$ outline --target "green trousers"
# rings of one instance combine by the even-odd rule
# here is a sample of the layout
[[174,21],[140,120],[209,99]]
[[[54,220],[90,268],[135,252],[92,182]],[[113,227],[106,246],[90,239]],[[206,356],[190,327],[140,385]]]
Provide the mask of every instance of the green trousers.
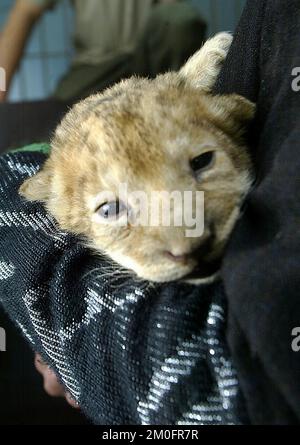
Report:
[[60,82],[54,94],[55,99],[66,101],[75,101],[96,92],[101,91],[119,81],[134,75],[154,77],[158,74],[171,70],[178,70],[184,63],[201,45],[205,37],[206,26],[196,9],[187,0],[171,4],[158,4],[154,6],[147,25],[134,53],[118,56],[108,62],[97,65],[73,65]]

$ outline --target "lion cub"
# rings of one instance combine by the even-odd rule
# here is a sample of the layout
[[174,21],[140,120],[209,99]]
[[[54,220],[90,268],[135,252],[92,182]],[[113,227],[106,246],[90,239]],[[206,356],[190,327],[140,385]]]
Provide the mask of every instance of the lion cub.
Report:
[[[92,96],[74,106],[58,127],[51,145],[51,154],[41,170],[21,186],[20,194],[30,201],[42,201],[62,229],[84,236],[92,246],[122,266],[135,272],[139,278],[157,282],[163,282],[196,277],[200,281],[209,281],[216,271],[225,245],[238,217],[240,205],[251,184],[251,163],[242,139],[246,124],[253,118],[255,106],[239,95],[214,96],[210,93],[232,41],[230,34],[220,33],[210,40],[196,53],[178,73],[168,73],[151,80],[132,77],[101,93]],[[202,218],[204,223],[202,232],[196,236],[186,236],[191,227],[184,220],[182,224],[163,224],[160,217],[157,224],[134,224],[134,220],[154,191],[159,205],[175,191],[183,196],[188,192],[192,195],[190,217]],[[172,219],[179,210],[171,199],[168,209]],[[204,192],[204,202],[196,198],[197,192]],[[135,191],[142,192],[144,199],[136,199]],[[120,197],[120,184],[123,188]]]

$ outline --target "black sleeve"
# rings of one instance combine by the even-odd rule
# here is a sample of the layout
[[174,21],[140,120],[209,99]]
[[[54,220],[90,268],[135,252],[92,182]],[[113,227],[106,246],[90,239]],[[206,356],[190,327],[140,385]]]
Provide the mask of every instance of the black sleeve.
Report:
[[258,107],[256,118],[249,135],[249,141],[257,172],[257,180],[244,215],[234,232],[224,262],[223,275],[229,306],[228,339],[244,393],[252,423],[300,423],[300,353],[292,350],[292,330],[300,324],[300,155],[300,92],[292,88],[293,69],[300,66],[300,9],[298,0],[250,0],[247,4],[232,47],[216,89],[217,93],[239,93],[256,102]]
[[96,424],[222,424],[241,423],[247,420],[236,376],[225,340],[225,325],[226,313],[223,289],[220,283],[205,287],[172,284],[161,286],[150,285],[118,272],[118,267],[90,253],[78,239],[58,229],[54,220],[46,213],[41,205],[26,202],[19,197],[18,188],[23,180],[36,172],[44,160],[44,156],[37,153],[19,153],[4,155],[0,160],[0,303],[33,347],[54,370],[62,383],[78,402],[84,413]]

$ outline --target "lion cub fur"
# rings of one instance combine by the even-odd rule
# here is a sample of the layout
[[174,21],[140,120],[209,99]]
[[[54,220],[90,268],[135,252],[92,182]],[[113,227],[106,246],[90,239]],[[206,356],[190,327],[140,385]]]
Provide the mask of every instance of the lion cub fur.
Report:
[[[242,138],[247,124],[252,118],[255,110],[254,104],[239,95],[212,96],[211,91],[230,46],[232,38],[228,33],[221,33],[206,42],[202,48],[192,57],[180,71],[163,74],[152,80],[133,77],[118,84],[103,92],[92,96],[75,105],[66,115],[56,130],[51,146],[51,154],[40,171],[21,185],[20,192],[27,200],[42,201],[62,229],[85,237],[90,245],[122,266],[135,272],[140,278],[157,282],[172,281],[188,277],[200,260],[194,255],[209,237],[211,241],[207,252],[201,253],[207,262],[220,258],[230,234],[238,218],[241,203],[250,187],[252,178],[250,158]],[[205,230],[202,237],[185,237],[186,227],[165,227],[121,226],[113,223],[99,224],[95,218],[100,203],[96,202],[99,193],[108,190],[118,193],[118,185],[126,182],[129,191],[142,190],[148,195],[153,191],[205,191]],[[214,161],[212,166],[197,176],[191,169],[191,160],[207,150],[214,150]],[[210,280],[204,277],[198,281]]]

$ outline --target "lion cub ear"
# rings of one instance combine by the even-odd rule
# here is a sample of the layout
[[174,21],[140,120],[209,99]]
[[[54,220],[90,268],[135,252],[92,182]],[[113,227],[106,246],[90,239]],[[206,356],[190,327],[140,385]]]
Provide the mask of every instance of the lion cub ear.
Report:
[[187,62],[181,69],[179,73],[180,78],[185,80],[186,84],[204,92],[210,92],[215,84],[223,64],[226,58],[233,39],[232,35],[226,32],[222,32],[209,39]]
[[227,133],[237,136],[239,132],[245,130],[250,121],[253,119],[256,109],[256,105],[240,95],[234,94],[229,95],[223,95],[209,96],[208,99],[209,103],[208,104],[213,117],[218,125]]
[[50,195],[51,176],[51,172],[48,168],[44,168],[32,177],[28,179],[23,183],[19,189],[19,194],[29,201],[40,201],[44,202],[48,200]]

